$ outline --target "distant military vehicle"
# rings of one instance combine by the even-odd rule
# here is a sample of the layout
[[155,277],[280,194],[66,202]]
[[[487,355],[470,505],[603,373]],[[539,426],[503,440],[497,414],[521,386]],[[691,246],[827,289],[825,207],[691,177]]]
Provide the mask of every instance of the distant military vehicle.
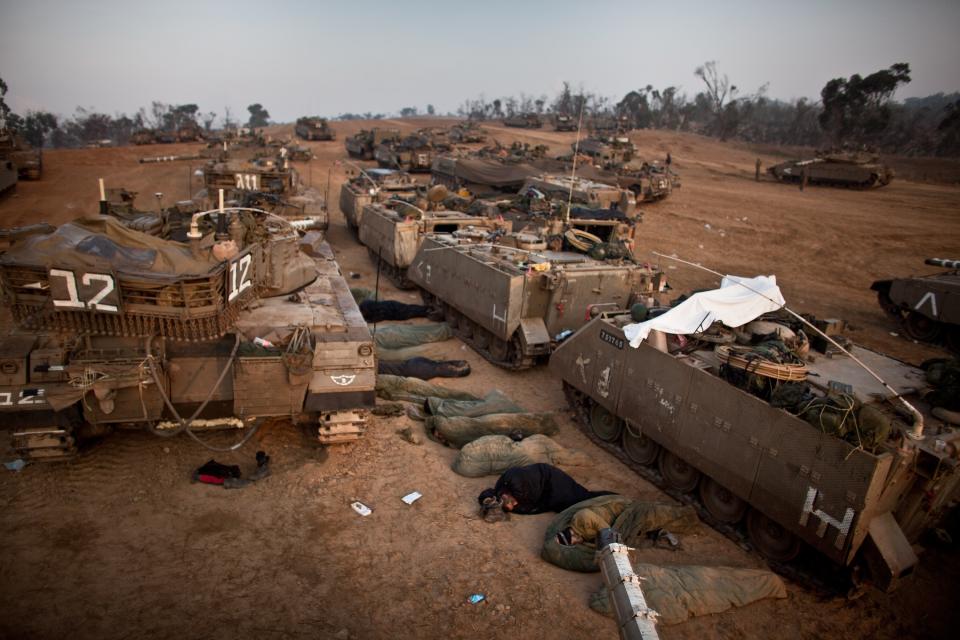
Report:
[[421,134],[416,134],[397,139],[387,140],[377,145],[374,151],[374,158],[381,167],[414,173],[430,171],[434,156],[434,146],[427,137]]
[[680,187],[680,176],[671,169],[657,163],[639,163],[634,161],[629,164],[615,169],[601,169],[590,165],[578,164],[577,169],[577,174],[585,179],[611,185],[615,185],[628,190],[635,194],[637,202],[656,202],[669,196],[673,190]]
[[320,140],[325,141],[334,140],[336,136],[327,119],[319,117],[302,117],[297,120],[295,127],[295,134],[306,140]]
[[467,189],[474,193],[482,193],[494,191],[516,192],[528,177],[539,175],[541,170],[525,163],[509,164],[490,158],[479,158],[442,155],[435,159],[431,168],[433,182],[443,185],[452,190]]
[[[922,426],[906,424],[889,403],[891,394],[847,357],[804,352],[802,339],[792,343],[803,355],[784,359],[787,335],[800,339],[799,327],[780,329],[776,316],[746,327],[745,334],[761,341],[773,335],[780,343],[762,342],[755,348],[732,343],[734,332],[705,326],[702,333],[644,342],[633,349],[623,327],[632,322],[630,312],[609,311],[587,324],[554,351],[550,364],[594,438],[637,471],[677,496],[699,492],[701,517],[712,524],[730,526],[745,520],[749,539],[762,554],[780,563],[793,559],[805,545],[840,565],[863,564],[874,584],[889,589],[918,562],[910,544],[957,500],[960,477],[956,455],[960,430],[923,432]],[[880,372],[898,394],[912,394],[924,388],[923,372],[873,352],[855,347],[852,353]]]
[[372,169],[360,169],[358,174],[342,184],[340,193],[339,206],[349,227],[357,231],[361,223],[363,209],[367,204],[394,199],[408,200],[417,197],[417,183],[408,173],[388,169],[374,168]]
[[624,133],[630,130],[629,119],[624,115],[619,116],[607,115],[601,115],[593,118],[589,121],[587,129],[597,134],[609,134]]
[[457,124],[450,128],[449,137],[449,141],[453,143],[463,144],[482,143],[487,140],[487,133],[474,121],[464,121]]
[[518,114],[504,118],[503,122],[505,126],[521,128],[541,128],[543,124],[540,116],[535,113],[524,113],[522,114]]
[[415,284],[407,277],[407,271],[425,238],[442,234],[456,242],[477,242],[489,238],[494,231],[508,230],[509,226],[488,218],[478,217],[455,211],[425,211],[407,203],[393,201],[382,203],[373,203],[365,206],[359,231],[359,240],[368,248],[371,258],[382,272],[398,287],[404,289],[414,288]]
[[299,174],[285,158],[261,158],[251,162],[234,161],[210,162],[203,168],[204,189],[197,195],[197,199],[205,202],[211,208],[218,206],[219,190],[223,189],[227,200],[253,207],[263,208],[284,218],[296,221],[303,228],[326,230],[329,222],[326,204],[319,193],[301,183]]
[[630,162],[636,154],[636,148],[628,137],[622,136],[607,140],[603,140],[593,137],[571,144],[571,149],[578,150],[580,154],[588,156],[594,164],[605,169],[611,169],[620,167]]
[[542,236],[519,232],[509,238],[516,246],[497,244],[462,244],[442,236],[427,236],[407,272],[407,277],[424,291],[424,300],[441,310],[460,338],[494,364],[511,369],[529,368],[548,356],[566,335],[579,328],[600,310],[642,302],[651,305],[650,297],[662,288],[665,281],[661,272],[627,261],[601,261],[576,252],[549,250]]
[[18,179],[18,174],[15,166],[10,160],[0,159],[0,193],[5,193],[9,190],[13,190],[16,186]]
[[918,341],[934,343],[942,340],[954,352],[960,354],[960,260],[933,258],[925,260],[925,264],[946,269],[936,274],[888,280],[880,280],[872,283],[871,289],[877,292],[880,306],[899,322],[907,336]]
[[286,157],[294,161],[309,161],[314,158],[314,154],[310,148],[302,145],[296,144],[288,140],[288,141],[281,141],[281,148],[286,150]]
[[398,129],[376,128],[369,130],[362,130],[356,134],[345,138],[344,143],[349,156],[357,159],[370,160],[374,160],[374,151],[376,147],[386,141],[400,138],[400,133]]
[[0,279],[4,299],[18,327],[0,338],[0,413],[6,414],[2,424],[14,430],[12,444],[19,455],[38,459],[71,456],[82,438],[104,435],[118,425],[138,424],[162,436],[190,432],[212,425],[243,426],[246,421],[274,415],[311,423],[322,443],[356,438],[362,430],[360,416],[349,410],[373,406],[376,364],[370,333],[322,236],[314,231],[302,239],[289,222],[268,213],[245,208],[188,215],[186,243],[148,235],[126,228],[118,218],[103,216],[76,220],[55,230],[38,228],[18,235],[0,258]]
[[154,138],[156,143],[169,144],[178,142],[178,132],[175,130],[156,130],[154,133]]
[[843,152],[822,154],[810,159],[788,161],[769,167],[767,173],[781,182],[801,183],[806,176],[806,183],[812,185],[865,189],[885,186],[893,180],[895,174],[891,168],[880,163],[878,156],[872,154],[852,153]]
[[571,115],[559,113],[553,116],[554,129],[557,131],[577,131],[577,122]]
[[139,129],[132,134],[129,139],[129,143],[136,145],[147,145],[156,143],[156,137],[154,131],[151,129]]
[[177,141],[182,142],[191,142],[203,140],[204,134],[204,130],[195,122],[189,121],[181,124],[176,133]]
[[8,130],[0,130],[0,160],[8,160],[12,162],[20,180],[39,180],[42,175],[42,151],[31,147],[29,143],[22,137]]
[[526,194],[534,192],[540,193],[552,199],[565,201],[570,198],[573,202],[594,209],[615,209],[627,215],[633,214],[636,210],[636,198],[633,192],[615,186],[592,181],[579,177],[546,174],[526,179],[519,193]]

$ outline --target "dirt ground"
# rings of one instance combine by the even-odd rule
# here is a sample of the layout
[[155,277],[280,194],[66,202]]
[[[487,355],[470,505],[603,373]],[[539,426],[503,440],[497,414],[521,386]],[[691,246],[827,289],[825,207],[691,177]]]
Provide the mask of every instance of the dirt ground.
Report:
[[[14,638],[238,637],[385,638],[615,638],[615,624],[586,607],[587,596],[601,585],[599,574],[572,574],[541,561],[538,553],[550,515],[518,517],[492,525],[477,518],[475,496],[494,479],[464,479],[449,469],[456,452],[428,440],[414,446],[396,435],[409,418],[372,418],[367,435],[358,443],[321,450],[287,421],[273,421],[239,452],[215,457],[251,471],[255,450],[264,449],[273,458],[273,475],[237,492],[189,482],[190,473],[212,455],[185,437],[163,440],[137,431],[118,432],[70,463],[30,465],[19,474],[0,470],[0,636]],[[922,183],[899,178],[886,188],[868,192],[794,187],[752,179],[757,155],[766,165],[780,160],[776,151],[682,134],[643,131],[632,134],[643,158],[662,159],[669,150],[684,186],[666,201],[646,208],[637,254],[653,260],[655,251],[700,262],[720,272],[742,275],[775,274],[792,308],[850,321],[856,341],[914,363],[945,352],[896,337],[868,287],[874,279],[926,272],[924,257],[960,257],[960,174],[955,163],[903,164]],[[789,597],[660,629],[663,638],[847,638],[948,637],[960,622],[955,602],[960,581],[956,549],[929,548],[914,579],[892,596],[872,592],[857,600],[821,597],[788,583]],[[189,197],[201,184],[192,174],[201,163],[136,164],[138,157],[192,151],[194,144],[47,152],[43,181],[20,184],[15,193],[0,199],[0,226],[62,221],[97,210],[97,178],[138,191],[145,209],[160,191],[164,204]],[[477,392],[500,388],[529,410],[558,411],[562,425],[559,442],[588,454],[592,465],[568,469],[584,485],[646,499],[669,499],[588,441],[573,425],[558,382],[543,368],[515,374],[492,367],[455,339],[441,345],[444,354],[471,362],[472,376],[443,383]],[[352,286],[374,286],[375,269],[335,208],[345,172],[342,138],[368,123],[335,123],[338,141],[309,143],[318,158],[300,166],[302,177],[322,192],[330,182],[332,217],[329,239]],[[706,527],[701,533],[684,537],[682,551],[644,550],[641,557],[652,562],[760,567],[763,560]],[[576,134],[491,128],[497,140],[548,143],[555,155],[566,151]],[[684,266],[662,263],[677,290],[715,285],[717,279]],[[412,302],[417,294],[397,291],[382,280],[381,296]],[[364,519],[349,509],[351,500],[364,501],[374,512]],[[399,498],[416,489],[424,497],[409,507]],[[406,120],[379,124],[409,129],[427,122]],[[232,434],[209,434],[216,445],[231,442]],[[487,596],[483,605],[466,603],[474,592]]]

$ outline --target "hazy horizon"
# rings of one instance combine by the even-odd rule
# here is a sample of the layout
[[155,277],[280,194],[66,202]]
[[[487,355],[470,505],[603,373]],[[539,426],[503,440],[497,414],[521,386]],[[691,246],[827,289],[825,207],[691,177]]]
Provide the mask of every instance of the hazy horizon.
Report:
[[711,59],[747,95],[769,82],[768,97],[789,100],[800,97],[818,99],[821,88],[831,78],[870,73],[900,61],[911,64],[913,81],[898,92],[897,99],[960,91],[960,3],[938,0],[909,3],[881,0],[840,3],[810,0],[801,5],[743,1],[724,3],[692,2],[681,8],[664,2],[488,2],[480,6],[416,0],[402,3],[353,2],[348,5],[282,1],[266,5],[245,0],[233,2],[169,2],[144,5],[110,0],[65,5],[49,0],[28,3],[0,0],[0,75],[10,87],[6,99],[16,113],[38,108],[69,117],[77,106],[130,115],[155,100],[171,104],[197,103],[202,112],[231,110],[235,119],[246,120],[248,104],[261,102],[275,121],[291,121],[302,115],[336,115],[349,112],[396,113],[401,107],[434,105],[439,113],[454,112],[466,98],[530,95],[554,97],[564,81],[617,101],[630,90],[650,85],[661,89],[674,84],[691,97],[703,88],[693,69]]

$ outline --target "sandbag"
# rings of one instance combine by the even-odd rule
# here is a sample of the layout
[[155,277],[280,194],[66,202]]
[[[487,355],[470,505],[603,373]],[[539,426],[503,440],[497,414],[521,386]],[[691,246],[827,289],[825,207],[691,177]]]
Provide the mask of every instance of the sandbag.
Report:
[[638,545],[648,533],[662,529],[675,533],[686,533],[699,526],[699,520],[693,507],[637,501],[622,496],[612,495],[590,499],[574,505],[557,515],[546,530],[541,556],[544,560],[568,570],[583,572],[600,571],[595,559],[595,544],[561,545],[556,538],[557,533],[571,526],[575,515],[582,509],[589,508],[596,514],[602,514],[604,510],[614,514],[619,512],[611,526],[619,532],[626,545]]
[[428,434],[457,448],[486,435],[507,435],[518,431],[525,437],[537,434],[552,435],[559,431],[552,413],[502,413],[474,417],[453,417],[431,416],[426,419],[426,428]]
[[541,462],[561,466],[586,466],[590,464],[588,457],[580,452],[564,448],[545,435],[535,434],[518,442],[505,435],[492,435],[484,436],[464,445],[452,465],[452,469],[460,475],[467,477],[480,477],[490,475],[499,475],[508,469]]
[[378,374],[396,375],[427,380],[438,377],[450,378],[455,377],[464,377],[470,374],[471,370],[469,363],[463,360],[451,360],[439,361],[421,357],[417,357],[402,361],[390,361],[378,360]]
[[[648,606],[659,614],[658,624],[669,625],[681,623],[692,617],[724,612],[731,608],[744,606],[765,598],[787,598],[784,582],[775,574],[767,570],[724,567],[684,566],[664,567],[631,561],[634,571],[642,580],[641,587]],[[613,612],[606,586],[590,596],[589,606],[596,611],[612,616]]]
[[374,338],[377,348],[396,349],[409,347],[431,342],[440,342],[452,338],[454,333],[446,323],[429,323],[416,325],[391,325],[377,327]]
[[439,397],[431,397],[427,398],[425,407],[428,414],[436,416],[449,417],[478,417],[491,414],[500,414],[521,413],[525,410],[515,403],[501,391],[493,390],[480,400],[470,400],[450,399]]
[[365,321],[372,323],[386,321],[400,321],[415,318],[428,317],[431,311],[429,306],[410,304],[389,300],[383,300],[379,301],[368,299],[359,302],[359,309]]
[[378,397],[388,400],[401,401],[407,401],[421,403],[428,397],[449,398],[464,400],[479,400],[478,397],[468,392],[452,389],[413,378],[390,375],[378,375],[376,382],[376,393]]

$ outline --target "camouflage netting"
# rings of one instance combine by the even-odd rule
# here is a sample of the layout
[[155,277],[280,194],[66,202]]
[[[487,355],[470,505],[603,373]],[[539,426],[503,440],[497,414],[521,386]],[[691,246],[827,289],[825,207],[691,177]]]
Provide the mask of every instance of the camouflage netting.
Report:
[[98,216],[78,219],[60,226],[53,233],[30,236],[19,242],[0,258],[1,263],[45,267],[53,263],[61,268],[68,268],[144,276],[169,277],[205,276],[221,266],[215,259],[203,260],[195,258],[186,244],[166,240],[126,228],[119,220],[111,217]]
[[600,570],[595,558],[596,550],[594,544],[562,545],[556,540],[557,533],[573,525],[576,517],[578,526],[596,530],[610,525],[619,533],[624,544],[631,546],[639,545],[648,533],[663,529],[673,533],[686,533],[700,526],[694,507],[636,501],[619,495],[607,495],[590,499],[571,506],[556,516],[546,530],[541,556],[545,560],[567,570],[582,572],[595,572]]
[[450,417],[433,416],[426,419],[427,433],[452,446],[459,448],[486,435],[507,435],[519,431],[525,438],[536,434],[551,435],[557,433],[558,428],[552,413],[499,413],[474,418],[466,417]]
[[379,397],[388,400],[422,403],[429,397],[458,399],[463,400],[480,400],[478,397],[468,392],[451,389],[417,379],[390,375],[378,375],[376,382],[376,392]]
[[466,400],[435,397],[427,397],[426,402],[426,409],[430,415],[448,418],[457,417],[478,417],[493,414],[517,414],[525,411],[499,390],[493,390],[482,399],[474,400]]
[[510,468],[537,463],[546,463],[558,466],[586,466],[590,464],[589,458],[580,452],[562,447],[547,436],[537,434],[517,442],[507,436],[499,435],[484,436],[464,445],[452,465],[452,469],[460,475],[467,477],[480,477],[490,475],[498,475]]
[[[631,563],[636,574],[642,578],[642,589],[647,605],[659,614],[657,623],[665,625],[678,624],[692,617],[723,612],[734,607],[739,607],[767,598],[787,598],[784,582],[772,572],[765,570],[723,567],[687,566],[663,567],[631,561]],[[603,587],[590,596],[589,606],[596,611],[612,617],[613,613],[607,589]]]
[[374,337],[377,348],[390,349],[399,349],[421,345],[426,343],[443,341],[453,337],[453,332],[446,323],[428,323],[415,325],[393,325],[377,327]]

